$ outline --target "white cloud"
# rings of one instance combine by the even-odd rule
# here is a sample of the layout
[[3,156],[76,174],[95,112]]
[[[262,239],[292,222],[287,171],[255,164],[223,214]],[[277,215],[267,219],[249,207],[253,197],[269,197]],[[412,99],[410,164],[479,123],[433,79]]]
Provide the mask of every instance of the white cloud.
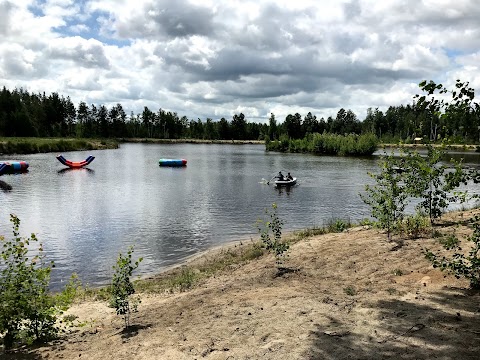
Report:
[[146,105],[153,111],[163,108],[194,119],[230,117],[241,110],[249,120],[267,121],[272,111],[280,122],[289,114],[298,112],[303,115],[310,111],[319,117],[335,116],[340,108],[351,109],[362,120],[368,107],[385,109],[389,106],[410,103],[414,94],[419,93],[417,83],[426,78],[452,85],[457,77],[479,87],[480,9],[474,0],[393,0],[389,1],[363,0],[321,2],[314,0],[236,0],[221,2],[210,0],[86,0],[4,1],[0,5],[0,86],[23,87],[33,91],[57,92],[72,99],[77,105],[79,101],[108,105],[120,102],[127,112],[140,113]]

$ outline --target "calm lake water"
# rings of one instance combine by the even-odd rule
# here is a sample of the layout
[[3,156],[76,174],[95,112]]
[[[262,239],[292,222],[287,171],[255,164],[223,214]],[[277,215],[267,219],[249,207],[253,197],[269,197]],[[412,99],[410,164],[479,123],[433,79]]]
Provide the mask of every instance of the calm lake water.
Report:
[[[369,216],[369,210],[358,195],[371,180],[366,172],[377,170],[378,156],[364,159],[293,154],[266,153],[263,145],[151,144],[122,144],[119,149],[96,151],[63,153],[67,159],[79,161],[91,154],[97,158],[86,169],[68,170],[50,153],[10,157],[0,156],[0,160],[26,160],[30,165],[28,174],[1,176],[2,180],[12,185],[13,190],[9,192],[0,191],[0,234],[10,237],[9,213],[14,213],[21,219],[21,235],[35,233],[43,244],[49,260],[55,260],[56,266],[52,274],[52,288],[58,288],[76,271],[83,283],[93,286],[108,283],[119,252],[126,252],[129,245],[135,244],[135,257],[144,257],[138,272],[145,274],[157,273],[169,266],[179,263],[189,256],[212,247],[235,240],[258,238],[256,222],[273,203],[278,203],[278,214],[284,222],[284,231],[324,225],[330,220],[339,218],[357,221]],[[280,170],[289,171],[298,178],[298,185],[288,190],[261,183],[263,179],[269,180]],[[167,168],[158,166],[159,158],[186,158],[189,164],[184,168]],[[474,153],[467,162],[478,166],[480,156]]]

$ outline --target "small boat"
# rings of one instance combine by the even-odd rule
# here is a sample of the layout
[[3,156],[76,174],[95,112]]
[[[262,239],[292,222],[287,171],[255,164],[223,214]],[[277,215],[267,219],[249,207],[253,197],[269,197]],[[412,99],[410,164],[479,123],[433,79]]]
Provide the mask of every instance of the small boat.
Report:
[[86,159],[81,161],[75,162],[68,160],[62,155],[58,155],[57,158],[62,164],[71,168],[81,168],[88,165],[89,164],[95,159],[95,157],[90,155]]
[[297,179],[298,178],[294,177],[291,179],[279,180],[275,180],[275,185],[278,187],[286,187],[295,185],[297,181]]
[[0,162],[0,176],[1,174],[12,173],[17,173],[26,172],[29,166],[28,162],[22,161],[12,161],[8,162]]
[[179,167],[181,167],[186,166],[187,162],[187,160],[185,159],[160,159],[159,162],[159,166]]

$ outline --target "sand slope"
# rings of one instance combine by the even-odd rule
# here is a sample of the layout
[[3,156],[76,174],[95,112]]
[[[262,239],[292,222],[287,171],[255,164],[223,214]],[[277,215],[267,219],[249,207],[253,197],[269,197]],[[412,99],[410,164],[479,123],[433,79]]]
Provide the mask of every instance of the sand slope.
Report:
[[[386,242],[385,235],[376,230],[358,227],[343,233],[322,235],[305,239],[292,245],[287,265],[293,271],[278,277],[273,258],[268,255],[241,266],[236,266],[201,283],[198,287],[183,293],[144,295],[138,313],[133,315],[131,331],[124,331],[122,319],[102,302],[91,302],[77,305],[69,311],[90,322],[64,339],[28,352],[3,355],[6,359],[204,359],[381,359],[390,358],[413,359],[478,359],[480,355],[480,294],[467,289],[468,283],[435,270],[423,257],[420,250],[425,247],[440,248],[437,240],[429,238],[403,241],[402,246]],[[448,214],[451,219],[460,220],[469,217],[471,212]],[[470,232],[465,227],[457,229],[457,234]]]

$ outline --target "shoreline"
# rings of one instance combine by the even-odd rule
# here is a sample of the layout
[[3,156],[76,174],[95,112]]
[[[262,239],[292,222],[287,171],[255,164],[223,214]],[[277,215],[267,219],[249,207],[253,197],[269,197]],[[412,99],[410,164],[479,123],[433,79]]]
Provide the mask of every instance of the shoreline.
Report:
[[[204,271],[201,262],[222,264],[193,285],[184,287],[136,289],[141,298],[138,312],[132,315],[130,330],[125,330],[123,321],[107,303],[105,299],[83,299],[66,312],[79,325],[57,340],[48,344],[4,354],[6,360],[13,360],[22,354],[37,359],[63,358],[114,359],[120,360],[138,358],[145,360],[162,359],[172,360],[207,359],[324,359],[444,358],[476,359],[480,350],[480,336],[478,332],[480,292],[468,289],[468,282],[433,268],[421,252],[426,247],[435,250],[441,248],[438,238],[431,238],[431,228],[418,238],[396,237],[394,242],[387,242],[385,233],[371,228],[357,226],[340,233],[328,233],[310,236],[294,232],[283,237],[294,236],[285,265],[290,271],[278,273],[273,255],[265,253],[247,260],[240,257],[251,243],[245,241],[241,247],[238,241],[210,249],[190,261],[192,277]],[[446,213],[438,230],[447,233],[454,231],[463,239],[471,233],[466,221],[480,212],[479,208]],[[150,281],[168,283],[164,275]],[[227,259],[242,260],[232,262]]]
[[234,145],[257,144],[265,144],[264,140],[218,140],[196,139],[168,139],[146,138],[119,138],[118,141],[122,143],[141,143],[170,144],[225,144]]
[[84,138],[80,139],[74,138],[34,138],[16,137],[12,138],[0,137],[0,155],[24,155],[42,153],[49,153],[54,152],[59,153],[73,151],[88,151],[93,150],[116,149],[119,147],[118,142],[114,139],[90,139]]
[[[134,138],[110,138],[106,139],[74,138],[48,138],[0,137],[0,155],[21,155],[54,152],[118,149],[120,144],[125,143],[164,144],[209,144],[232,145],[265,145],[265,140],[227,140],[189,139],[185,138],[181,139]],[[426,145],[421,143],[415,144],[402,144],[382,143],[378,145],[377,150],[388,149],[414,148],[425,149]],[[447,150],[470,152],[480,152],[480,145],[470,144],[454,144],[447,146]]]
[[[452,144],[446,146],[447,152],[450,150],[456,151],[475,152],[479,152],[480,145],[468,144]],[[392,144],[386,143],[379,145],[377,150],[391,148],[397,149],[406,148],[413,148],[426,149],[426,144]],[[443,145],[433,144],[434,147],[439,147]]]

